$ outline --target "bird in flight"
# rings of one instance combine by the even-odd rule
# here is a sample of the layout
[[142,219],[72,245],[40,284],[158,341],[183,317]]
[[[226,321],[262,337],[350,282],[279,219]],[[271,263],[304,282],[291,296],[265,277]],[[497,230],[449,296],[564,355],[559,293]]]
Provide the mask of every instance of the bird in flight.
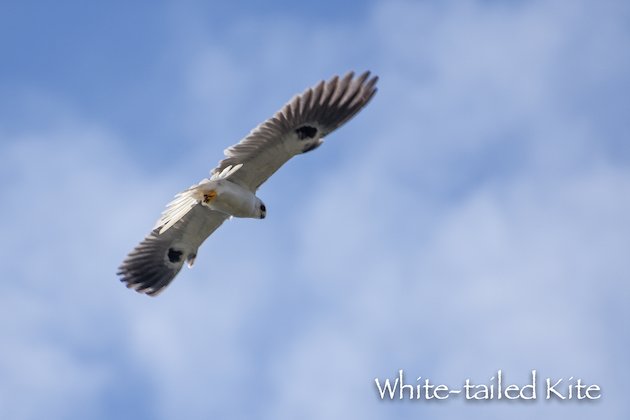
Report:
[[192,267],[200,245],[225,221],[233,217],[265,219],[267,206],[256,195],[257,189],[286,162],[294,156],[314,150],[322,144],[325,137],[353,117],[369,102],[376,92],[377,77],[365,72],[356,78],[352,71],[341,78],[336,76],[313,87],[296,96],[271,118],[256,127],[241,141],[225,150],[225,157],[211,172],[211,176],[181,192],[169,203],[154,227],[144,240],[129,253],[119,268],[118,274],[127,287],[151,296],[159,294],[174,278],[185,263]]

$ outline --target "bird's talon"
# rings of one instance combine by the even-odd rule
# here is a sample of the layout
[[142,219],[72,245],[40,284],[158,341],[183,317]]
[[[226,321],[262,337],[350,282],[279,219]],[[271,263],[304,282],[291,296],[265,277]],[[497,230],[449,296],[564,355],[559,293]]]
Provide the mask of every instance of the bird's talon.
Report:
[[207,204],[208,203],[213,200],[216,196],[216,191],[212,190],[202,196],[204,197],[203,202]]

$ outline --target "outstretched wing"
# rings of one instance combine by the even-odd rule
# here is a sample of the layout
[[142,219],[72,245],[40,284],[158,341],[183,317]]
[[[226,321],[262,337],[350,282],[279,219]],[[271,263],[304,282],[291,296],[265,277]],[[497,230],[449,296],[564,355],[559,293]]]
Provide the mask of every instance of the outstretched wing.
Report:
[[170,203],[155,227],[135,249],[130,252],[119,268],[118,274],[127,287],[152,296],[157,295],[172,281],[187,260],[191,266],[200,244],[230,216],[211,210],[199,204],[199,198],[194,193],[199,186],[216,179],[229,177],[231,181],[237,183],[253,192],[280,167],[293,156],[310,151],[322,144],[323,138],[354,116],[369,102],[376,92],[377,77],[371,77],[369,71],[355,78],[352,71],[342,78],[334,77],[327,82],[322,82],[294,98],[271,118],[257,127],[245,138],[225,151],[226,156],[212,172],[212,177],[181,193]]
[[220,173],[230,166],[243,164],[242,168],[232,176],[231,180],[254,192],[276,171],[293,156],[312,150],[322,144],[322,138],[339,127],[355,115],[367,104],[377,91],[376,86],[377,76],[370,78],[370,73],[366,72],[355,78],[354,73],[350,72],[342,78],[335,76],[327,82],[322,81],[316,86],[295,97],[271,118],[258,126],[246,137],[238,143],[225,150],[225,157],[212,172]]
[[137,247],[130,252],[119,268],[118,274],[122,282],[126,283],[127,287],[134,289],[139,292],[154,296],[158,294],[170,283],[180,270],[187,260],[190,266],[194,261],[198,249],[202,242],[228,218],[226,214],[214,211],[197,204],[169,229],[160,234],[158,228],[153,229]]

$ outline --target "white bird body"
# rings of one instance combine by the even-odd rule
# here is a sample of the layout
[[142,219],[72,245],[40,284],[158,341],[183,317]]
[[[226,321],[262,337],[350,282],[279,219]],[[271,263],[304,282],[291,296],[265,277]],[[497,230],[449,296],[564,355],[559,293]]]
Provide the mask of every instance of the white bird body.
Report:
[[200,192],[205,197],[210,197],[210,194],[214,192],[217,196],[213,199],[207,200],[202,200],[201,204],[211,210],[215,210],[226,214],[230,216],[242,218],[254,218],[261,219],[265,218],[266,213],[266,209],[262,201],[252,192],[226,179],[222,179],[200,185]]
[[129,288],[153,296],[157,295],[171,282],[186,261],[192,266],[199,247],[224,221],[232,217],[264,219],[267,209],[256,193],[257,189],[288,160],[294,156],[314,150],[323,143],[323,138],[357,114],[370,100],[376,92],[377,77],[369,78],[370,73],[366,72],[355,78],[351,71],[341,79],[336,76],[327,82],[322,81],[316,86],[295,97],[271,118],[258,126],[241,141],[225,150],[225,157],[213,171],[211,177],[207,178],[176,195],[145,239],[123,261],[118,273]]

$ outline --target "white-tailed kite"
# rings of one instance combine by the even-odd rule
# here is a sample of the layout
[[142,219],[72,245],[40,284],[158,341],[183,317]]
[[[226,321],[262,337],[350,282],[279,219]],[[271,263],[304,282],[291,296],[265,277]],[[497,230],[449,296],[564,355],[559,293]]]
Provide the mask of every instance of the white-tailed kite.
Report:
[[225,150],[225,157],[211,173],[210,177],[180,193],[171,201],[151,232],[134,250],[130,252],[119,268],[118,274],[128,287],[151,296],[158,295],[173,279],[186,261],[192,267],[199,247],[224,221],[232,217],[265,218],[267,208],[255,194],[258,188],[277,170],[293,156],[311,151],[322,145],[324,137],[339,127],[359,112],[376,93],[377,76],[370,78],[370,71],[355,78],[352,71],[342,78],[336,76],[296,96],[271,118],[254,129],[241,141]]

